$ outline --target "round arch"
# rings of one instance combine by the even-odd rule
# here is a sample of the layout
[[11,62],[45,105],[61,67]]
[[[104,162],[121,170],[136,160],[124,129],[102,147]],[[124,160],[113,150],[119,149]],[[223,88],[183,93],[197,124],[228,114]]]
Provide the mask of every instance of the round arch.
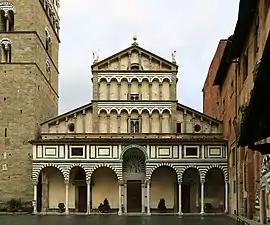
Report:
[[116,113],[118,116],[119,113],[117,109],[116,108],[112,108],[110,109],[109,110],[109,114],[114,113]]
[[178,182],[179,181],[180,173],[178,169],[176,167],[169,163],[161,163],[157,165],[152,168],[147,175],[147,181],[151,181],[153,173],[155,172],[155,170],[161,167],[169,167],[173,169],[176,173],[177,177]]
[[98,80],[99,83],[103,81],[108,82],[108,79],[106,77],[102,76],[103,77],[99,77]]
[[198,174],[201,180],[201,176],[202,178],[199,168],[196,166],[186,166],[186,168],[185,166],[183,170],[182,168],[182,170],[179,174],[179,181],[182,182],[183,182],[183,177],[186,171],[190,169],[194,169],[198,171]]
[[55,164],[48,163],[43,165],[38,169],[37,170],[33,170],[32,175],[32,179],[34,183],[38,181],[38,178],[40,174],[42,171],[43,170],[50,167],[54,168],[60,171],[63,176],[64,181],[65,180],[68,180],[68,172],[63,169],[59,166]]
[[108,168],[112,170],[115,174],[117,178],[119,181],[122,180],[122,176],[120,172],[119,172],[112,166],[108,164],[100,164],[96,166],[91,169],[90,170],[90,175],[92,176],[95,171],[100,168]]
[[5,2],[0,2],[0,11],[3,10],[5,14],[6,16],[8,12],[11,11],[15,14],[16,12],[14,5],[10,2],[8,1],[3,1]]
[[86,175],[86,179],[87,181],[91,179],[91,175],[89,169],[87,169],[81,164],[73,164],[68,168],[67,172],[68,170],[68,176],[70,179],[70,174],[72,169],[76,167],[78,167],[84,170],[84,171]]
[[224,181],[227,182],[228,182],[228,175],[227,168],[223,168],[225,167],[217,164],[215,164],[213,165],[208,166],[207,170],[202,174],[202,179],[205,180],[207,173],[212,169],[220,169],[222,172],[224,177]]
[[138,149],[142,151],[145,157],[145,160],[148,160],[148,156],[145,148],[144,147],[139,145],[133,144],[134,145],[129,145],[124,147],[122,150],[120,157],[120,161],[121,159],[123,162],[123,157],[126,151],[130,149]]

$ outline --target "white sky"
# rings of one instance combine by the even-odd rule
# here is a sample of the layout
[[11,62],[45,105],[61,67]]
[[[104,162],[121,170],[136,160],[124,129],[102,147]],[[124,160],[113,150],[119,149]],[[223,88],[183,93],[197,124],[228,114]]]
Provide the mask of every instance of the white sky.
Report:
[[60,49],[60,103],[59,110],[60,114],[91,102],[92,96],[91,71],[92,60],[92,51],[100,48],[100,60],[109,56],[130,46],[135,33],[138,38],[138,45],[164,58],[171,60],[171,53],[175,48],[177,61],[179,66],[178,97],[179,102],[202,112],[202,89],[209,66],[215,52],[219,40],[228,38],[233,33],[237,19],[239,0],[159,0],[62,0],[60,9],[61,25],[60,36],[61,40]]

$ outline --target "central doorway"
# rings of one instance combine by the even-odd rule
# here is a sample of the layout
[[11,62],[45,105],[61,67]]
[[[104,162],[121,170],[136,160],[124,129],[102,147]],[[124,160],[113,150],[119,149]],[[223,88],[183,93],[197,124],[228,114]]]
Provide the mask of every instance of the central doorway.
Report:
[[128,181],[127,184],[127,211],[130,212],[141,212],[142,198],[141,185],[141,181]]

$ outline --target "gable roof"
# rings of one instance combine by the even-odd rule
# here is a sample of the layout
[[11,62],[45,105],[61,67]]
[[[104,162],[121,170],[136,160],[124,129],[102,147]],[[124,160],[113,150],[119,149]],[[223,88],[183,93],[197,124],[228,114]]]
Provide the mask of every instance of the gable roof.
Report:
[[99,66],[107,62],[108,61],[112,60],[116,58],[120,55],[122,55],[134,50],[140,51],[141,52],[147,55],[151,56],[156,59],[164,62],[165,63],[170,65],[171,66],[176,67],[176,69],[178,69],[178,65],[177,64],[167,60],[145,49],[139,46],[138,45],[137,43],[133,43],[131,46],[106,58],[93,64],[91,67],[92,69],[97,66]]
[[92,107],[92,103],[88,103],[88,104],[82,106],[74,109],[65,113],[59,115],[43,122],[39,125],[42,125],[48,123],[52,123],[58,120],[60,120],[64,118],[72,115],[73,114],[81,112],[84,110],[88,109]]
[[179,103],[177,103],[177,106],[180,108],[188,111],[204,118],[215,123],[222,124],[223,122],[207,115],[203,113],[189,107]]

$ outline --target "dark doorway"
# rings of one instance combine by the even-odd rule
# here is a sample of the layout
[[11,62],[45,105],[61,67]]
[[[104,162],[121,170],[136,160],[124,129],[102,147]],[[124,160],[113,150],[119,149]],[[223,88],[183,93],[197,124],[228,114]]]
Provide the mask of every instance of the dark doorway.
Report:
[[127,184],[127,211],[130,212],[141,212],[142,197],[141,194],[142,194],[141,189],[141,181],[128,181]]
[[36,201],[37,207],[37,212],[41,212],[42,208],[42,175],[40,174],[38,179],[37,190],[37,203]]
[[183,185],[182,188],[182,212],[185,213],[190,213],[190,186],[188,185]]
[[87,186],[78,186],[78,211],[81,212],[87,212]]

